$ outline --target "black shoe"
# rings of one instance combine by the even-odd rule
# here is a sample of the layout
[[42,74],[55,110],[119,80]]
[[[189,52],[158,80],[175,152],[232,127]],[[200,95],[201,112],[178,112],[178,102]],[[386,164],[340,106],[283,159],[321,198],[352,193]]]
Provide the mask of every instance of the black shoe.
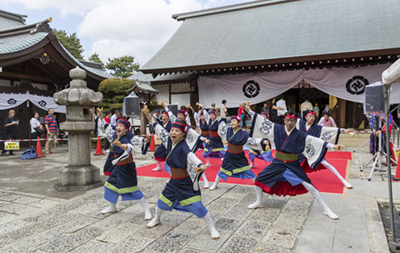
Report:
[[17,155],[13,153],[8,154],[12,156],[15,155]]
[[5,153],[1,153],[1,156],[7,156],[9,155]]

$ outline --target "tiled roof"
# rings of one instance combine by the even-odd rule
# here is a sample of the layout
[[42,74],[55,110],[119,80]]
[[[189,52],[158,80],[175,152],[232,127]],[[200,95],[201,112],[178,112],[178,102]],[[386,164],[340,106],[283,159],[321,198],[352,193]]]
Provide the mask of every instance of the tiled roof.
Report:
[[206,69],[206,67],[233,65],[237,63],[273,61],[283,59],[301,58],[359,52],[390,49],[400,49],[400,27],[398,23],[400,12],[400,5],[398,0],[387,0],[383,1],[369,0],[337,0],[333,1],[323,0],[302,0],[300,1],[259,1],[195,12],[179,14],[172,16],[178,20],[183,20],[182,24],[170,39],[149,61],[139,69],[145,73],[158,73],[173,72],[179,70],[191,70]]

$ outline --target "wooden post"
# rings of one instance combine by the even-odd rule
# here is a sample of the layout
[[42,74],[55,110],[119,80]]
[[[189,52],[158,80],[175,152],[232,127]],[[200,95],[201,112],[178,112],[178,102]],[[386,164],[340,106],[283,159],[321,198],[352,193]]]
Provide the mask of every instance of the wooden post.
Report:
[[[345,128],[346,120],[346,100],[341,99],[337,99],[339,100],[338,102],[339,108],[338,112],[339,112],[337,124],[338,127]],[[337,120],[335,119],[334,119],[335,121]]]
[[[142,110],[140,113],[140,133],[141,135],[145,135],[146,133],[147,119]],[[143,107],[143,105],[141,105],[141,110]]]

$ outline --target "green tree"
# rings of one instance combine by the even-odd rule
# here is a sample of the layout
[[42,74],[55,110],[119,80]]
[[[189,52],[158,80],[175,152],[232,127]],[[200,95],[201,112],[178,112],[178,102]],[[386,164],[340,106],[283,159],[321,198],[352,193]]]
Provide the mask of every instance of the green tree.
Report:
[[88,61],[89,60],[90,62],[94,62],[103,64],[103,63],[100,59],[98,54],[95,52],[89,57]]
[[76,33],[70,34],[69,35],[63,30],[61,30],[53,29],[53,33],[57,38],[58,40],[68,51],[70,53],[76,58],[82,60],[83,60],[83,56],[82,54],[84,51],[82,44],[81,45],[80,40],[76,35]]
[[112,75],[117,77],[126,78],[132,75],[132,73],[134,70],[139,68],[139,64],[138,63],[134,63],[134,57],[132,56],[123,56],[118,58],[114,57],[113,59],[108,58],[108,62],[105,66],[106,69],[110,70]]
[[131,88],[135,85],[135,80],[129,79],[114,78],[110,78],[102,81],[99,86],[98,90],[103,93],[103,103],[99,106],[104,108],[103,110],[104,112],[108,110],[112,111],[117,109],[122,110],[123,100],[127,95],[126,91]]

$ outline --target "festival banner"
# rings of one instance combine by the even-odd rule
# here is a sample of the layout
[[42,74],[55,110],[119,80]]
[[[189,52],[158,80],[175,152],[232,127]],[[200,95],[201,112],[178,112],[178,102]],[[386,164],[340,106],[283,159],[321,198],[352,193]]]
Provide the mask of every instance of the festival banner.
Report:
[[[248,101],[252,104],[260,103],[273,98],[292,88],[302,80],[304,80],[316,88],[326,93],[345,100],[360,103],[364,103],[365,97],[365,86],[381,80],[382,76],[382,72],[388,68],[391,64],[378,64],[374,65],[353,67],[339,67],[299,69],[299,70],[255,73],[217,76],[200,76],[198,80],[199,94],[200,103],[207,107],[214,103],[219,104],[223,99],[227,99],[227,108],[233,108],[238,107],[241,102]],[[400,84],[393,84],[391,92],[391,104],[400,103]]]

